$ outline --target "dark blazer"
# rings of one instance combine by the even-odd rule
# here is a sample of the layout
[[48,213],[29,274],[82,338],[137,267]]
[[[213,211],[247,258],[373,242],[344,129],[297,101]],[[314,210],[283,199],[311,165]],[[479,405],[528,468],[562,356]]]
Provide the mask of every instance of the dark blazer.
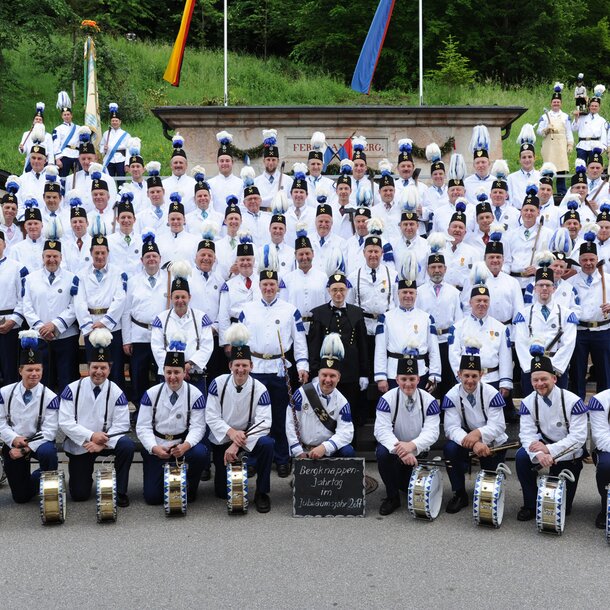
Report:
[[345,305],[346,313],[339,316],[332,308],[330,304],[326,303],[311,310],[312,318],[308,335],[309,360],[310,372],[311,377],[317,375],[320,365],[320,350],[325,336],[332,332],[339,332],[346,352],[341,368],[341,383],[348,383],[358,382],[359,377],[368,377],[367,329],[364,322],[363,311],[360,307],[350,304]]

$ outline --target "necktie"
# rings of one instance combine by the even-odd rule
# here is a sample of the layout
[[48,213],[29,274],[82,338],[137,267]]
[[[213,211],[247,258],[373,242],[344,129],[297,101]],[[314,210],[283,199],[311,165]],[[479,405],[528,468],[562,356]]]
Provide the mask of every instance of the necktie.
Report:
[[40,173],[36,173],[35,175],[37,180],[39,179],[40,175]]
[[158,219],[160,219],[162,215],[162,211],[160,207],[155,207],[154,210],[154,212]]
[[301,213],[301,209],[297,207],[295,207],[295,214],[298,220],[299,218],[300,220]]
[[330,401],[330,396],[327,396],[323,394],[320,394],[320,398],[324,399],[326,401],[326,405],[328,406]]
[[280,248],[280,245],[279,244],[275,244],[276,251],[279,252]]
[[340,211],[341,216],[344,216],[347,212],[347,211],[344,206],[341,206],[339,211]]
[[125,235],[124,239],[128,246],[130,245],[131,241],[131,237],[129,235]]
[[252,281],[248,276],[245,280],[245,285],[248,290],[250,289],[252,284]]
[[437,187],[439,186],[435,187],[439,196],[442,196],[443,192],[442,187]]
[[320,247],[324,247],[323,246],[325,242],[325,238],[323,237],[321,237],[320,240]]
[[474,407],[476,402],[476,400],[473,394],[467,394],[467,399],[471,406]]
[[592,283],[593,279],[592,275],[588,275],[586,279],[586,283],[589,287]]
[[156,279],[154,276],[150,275],[148,278],[148,281],[152,289],[153,288],[154,288],[156,284]]
[[375,269],[371,269],[371,274],[372,282],[375,283],[376,281],[376,271]]
[[408,184],[408,179],[403,179],[403,185],[405,188]]
[[530,235],[530,233],[529,229],[526,229],[524,233],[526,239],[529,239]]
[[270,184],[273,184],[274,180],[274,176],[272,175],[271,174],[268,178]]
[[480,326],[483,326],[484,322],[482,319],[479,319],[479,322]]
[[28,389],[24,392],[23,397],[24,402],[26,405],[31,401],[32,397],[32,391]]
[[231,237],[230,242],[230,244],[232,249],[235,249],[236,245],[237,242],[235,237]]
[[435,284],[434,287],[435,293],[437,297],[439,296],[441,289],[441,284]]
[[494,212],[496,220],[499,221],[501,217],[501,213],[502,213],[501,209],[499,206],[495,208]]
[[544,304],[541,308],[541,312],[544,317],[545,321],[548,320],[548,319],[550,312],[549,308],[545,305]]
[[54,212],[51,212],[50,216],[52,217],[56,217],[58,215]]
[[205,279],[206,280],[210,279],[209,278],[209,272],[205,271],[203,272],[202,272]]
[[386,211],[390,211],[392,206],[392,204],[390,203],[384,203]]
[[14,234],[14,229],[13,225],[11,225],[7,227],[7,233],[9,237],[11,240]]
[[97,269],[95,269],[94,272],[94,274],[99,284],[100,281],[101,282],[103,275],[102,271]]
[[552,402],[547,396],[543,396],[545,397],[542,397],[545,404],[550,407],[551,405],[552,407]]
[[174,406],[178,398],[178,396],[177,392],[174,391],[170,396],[170,403]]
[[407,247],[410,247],[411,243],[411,240],[407,239],[406,240],[405,242]]
[[530,176],[530,172],[527,172],[526,175],[527,178],[531,177]]
[[484,234],[482,239],[485,245],[489,242],[490,236],[489,238],[489,234]]
[[202,210],[201,213],[201,215],[204,220],[207,219],[208,215],[208,212],[206,210]]
[[594,180],[590,180],[589,183],[589,191],[592,191],[594,187],[595,182]]
[[49,277],[49,282],[51,286],[55,280],[56,277],[54,272],[50,272]]
[[364,241],[364,237],[363,236],[359,236],[358,238],[359,246],[362,246]]
[[408,396],[406,402],[406,406],[408,411],[410,412],[413,410],[415,403],[414,399],[410,396]]
[[331,308],[334,313],[338,315],[342,315],[341,314],[344,310],[345,309],[341,307],[337,307],[333,305]]
[[78,238],[76,242],[77,246],[79,250],[79,252],[82,248],[83,244],[83,240],[80,238]]
[[101,391],[101,390],[100,386],[94,386],[93,391],[95,398],[97,399]]

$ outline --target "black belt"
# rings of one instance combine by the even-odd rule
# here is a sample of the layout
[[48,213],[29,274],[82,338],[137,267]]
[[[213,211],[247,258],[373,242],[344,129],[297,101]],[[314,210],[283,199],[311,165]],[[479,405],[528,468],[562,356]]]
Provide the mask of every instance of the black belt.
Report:
[[103,315],[107,313],[109,309],[110,308],[89,308],[88,310],[91,315]]
[[252,351],[251,353],[254,357],[265,360],[273,360],[281,358],[281,354],[275,354],[277,355],[269,354],[264,354]]
[[501,323],[504,325],[511,325],[512,323],[512,319],[510,319]]
[[133,318],[133,316],[130,316],[131,321],[136,325],[142,328],[147,330],[151,330],[153,325],[149,324],[143,323]]
[[368,313],[364,312],[363,314],[364,318],[375,320],[377,320],[380,314],[376,314]]
[[512,272],[511,270],[510,275],[512,277],[521,278],[532,277],[528,273],[524,271],[522,272]]
[[172,434],[167,434],[159,432],[156,428],[153,427],[153,434],[158,438],[160,438],[166,441],[170,441],[179,440],[184,441],[188,433],[188,430],[183,431],[182,433]]
[[437,327],[436,332],[437,336],[441,336],[450,332],[450,328],[444,329],[438,329]]
[[489,368],[484,368],[482,369],[482,373],[483,375],[499,371],[499,366],[495,366],[497,367]]
[[10,315],[14,313],[14,310],[10,309],[6,310],[0,310],[0,315]]
[[601,137],[597,136],[599,137],[589,137],[579,138],[579,142],[584,141],[597,141],[601,139]]
[[[387,356],[392,358],[401,359],[405,358],[409,356],[401,353],[398,353],[387,351]],[[427,365],[429,358],[429,354],[427,353],[425,354],[414,356],[410,356],[410,357],[414,358],[418,360],[424,360],[426,364]]]
[[578,322],[578,326],[581,326],[585,328],[595,328],[606,325],[610,323],[610,319],[606,319],[608,320],[590,322],[580,321]]
[[230,322],[233,323],[238,323],[239,321],[239,319],[235,317],[230,317]]

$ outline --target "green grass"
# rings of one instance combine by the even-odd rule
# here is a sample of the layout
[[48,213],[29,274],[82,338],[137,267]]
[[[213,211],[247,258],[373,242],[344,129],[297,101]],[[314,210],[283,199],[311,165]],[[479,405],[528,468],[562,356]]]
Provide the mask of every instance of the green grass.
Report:
[[[266,61],[250,56],[229,54],[229,104],[234,105],[339,105],[377,104],[384,105],[418,105],[419,90],[405,92],[394,90],[373,93],[369,96],[360,95],[342,83],[313,69],[309,71],[282,58],[271,58]],[[180,87],[172,87],[161,79],[172,47],[139,42],[132,43],[122,39],[105,39],[112,49],[127,56],[132,75],[129,81],[130,87],[137,92],[141,103],[146,110],[159,105],[221,105],[223,100],[223,53],[187,48]],[[30,128],[36,101],[42,100],[47,104],[46,125],[50,131],[60,120],[54,106],[59,88],[58,80],[43,62],[30,46],[22,44],[17,51],[9,51],[10,73],[19,85],[0,113],[0,169],[20,173],[23,159],[16,150],[22,133]],[[537,121],[544,106],[549,104],[550,85],[536,85],[505,89],[491,82],[482,83],[473,88],[448,86],[426,81],[424,85],[424,102],[430,105],[520,105],[530,108],[513,128],[509,139],[504,141],[504,156],[514,170],[519,149],[515,140],[522,123]],[[159,121],[149,112],[148,118],[138,122],[125,122],[125,129],[142,139],[144,159],[163,159],[169,156],[172,146],[163,136]],[[75,121],[82,123],[82,82],[78,82],[75,104]]]

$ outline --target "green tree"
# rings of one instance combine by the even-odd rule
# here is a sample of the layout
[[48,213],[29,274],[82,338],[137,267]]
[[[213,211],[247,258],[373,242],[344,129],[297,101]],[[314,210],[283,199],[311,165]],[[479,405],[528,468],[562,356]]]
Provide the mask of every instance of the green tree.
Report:
[[476,70],[469,68],[470,60],[462,55],[459,51],[459,43],[450,35],[443,43],[443,47],[438,54],[438,68],[427,72],[427,78],[438,81],[450,86],[468,86],[475,83]]

